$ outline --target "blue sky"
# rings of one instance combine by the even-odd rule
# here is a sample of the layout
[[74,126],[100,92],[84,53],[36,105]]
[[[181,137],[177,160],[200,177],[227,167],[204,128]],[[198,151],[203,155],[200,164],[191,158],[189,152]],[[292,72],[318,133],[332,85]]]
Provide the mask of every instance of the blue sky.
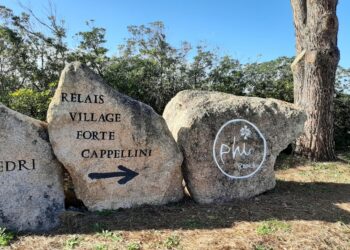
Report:
[[[107,48],[114,54],[117,50],[117,45],[122,43],[124,38],[128,37],[127,25],[140,25],[155,21],[161,21],[165,23],[168,39],[171,44],[178,47],[182,41],[189,41],[193,46],[203,41],[212,48],[219,47],[220,55],[227,54],[243,62],[263,61],[273,59],[279,56],[293,56],[295,52],[295,39],[290,0],[215,0],[159,0],[52,0],[56,8],[58,17],[65,20],[68,31],[68,44],[73,47],[76,43],[73,37],[75,33],[85,29],[85,20],[95,19],[95,25],[107,28]],[[350,0],[339,0],[338,15],[340,25],[338,43],[341,53],[340,65],[350,68]],[[40,16],[44,16],[48,5],[48,0],[22,0],[21,2],[30,7]],[[21,11],[17,0],[2,0],[0,4],[10,7],[17,13]]]

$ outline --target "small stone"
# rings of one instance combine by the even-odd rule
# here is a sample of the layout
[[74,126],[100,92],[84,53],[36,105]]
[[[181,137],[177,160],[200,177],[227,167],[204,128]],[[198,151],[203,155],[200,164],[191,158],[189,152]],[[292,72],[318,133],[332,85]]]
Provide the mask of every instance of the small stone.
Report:
[[58,87],[50,105],[47,118],[49,125],[50,140],[56,155],[71,175],[77,196],[91,210],[98,210],[124,208],[146,204],[163,204],[180,200],[183,196],[181,165],[183,157],[163,118],[154,112],[152,108],[147,105],[135,100],[116,91],[103,82],[101,78],[85,66],[79,63],[72,63],[67,66],[62,73]]
[[189,191],[194,200],[201,203],[222,202],[228,201],[238,198],[248,198],[274,188],[275,184],[274,166],[276,158],[280,152],[302,133],[306,116],[304,112],[292,104],[272,99],[265,99],[253,97],[241,97],[223,93],[202,91],[181,91],[167,105],[163,115],[175,139],[178,143],[184,155],[183,174]]
[[36,120],[14,111],[0,104],[0,185],[1,189],[0,194],[0,227],[5,227],[12,230],[21,231],[45,231],[53,228],[59,224],[59,215],[64,209],[64,198],[62,178],[62,167],[55,157],[49,142],[46,123]]

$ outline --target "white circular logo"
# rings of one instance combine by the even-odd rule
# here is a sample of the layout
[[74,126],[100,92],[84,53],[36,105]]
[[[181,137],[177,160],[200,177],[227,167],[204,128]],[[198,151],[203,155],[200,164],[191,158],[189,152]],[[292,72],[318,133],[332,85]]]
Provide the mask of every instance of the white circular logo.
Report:
[[225,123],[218,131],[215,138],[213,148],[213,157],[217,166],[223,174],[232,179],[242,179],[251,177],[261,168],[266,158],[267,144],[265,138],[255,124],[243,119],[234,119]]

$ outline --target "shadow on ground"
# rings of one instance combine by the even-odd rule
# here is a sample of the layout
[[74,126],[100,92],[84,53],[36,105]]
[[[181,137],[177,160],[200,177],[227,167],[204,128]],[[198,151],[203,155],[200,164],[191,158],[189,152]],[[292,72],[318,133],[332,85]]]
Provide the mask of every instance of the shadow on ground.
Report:
[[52,233],[54,234],[94,233],[100,230],[120,230],[135,231],[139,230],[190,229],[202,229],[231,228],[235,223],[244,221],[251,222],[267,220],[273,218],[281,220],[316,220],[328,222],[334,222],[341,221],[344,223],[350,223],[350,211],[340,208],[337,204],[346,203],[350,203],[350,184],[318,183],[304,183],[284,181],[277,181],[276,188],[257,197],[243,201],[238,201],[222,204],[215,204],[205,205],[197,204],[188,198],[178,203],[162,206],[144,206],[139,208],[91,213],[92,212],[81,213],[67,212],[62,218],[62,226]]

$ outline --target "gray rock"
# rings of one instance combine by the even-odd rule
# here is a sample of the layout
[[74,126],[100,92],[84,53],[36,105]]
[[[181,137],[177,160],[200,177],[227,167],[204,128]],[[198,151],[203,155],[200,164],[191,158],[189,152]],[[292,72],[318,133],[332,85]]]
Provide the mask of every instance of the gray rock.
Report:
[[181,165],[183,157],[163,118],[154,112],[152,108],[138,101],[119,93],[107,85],[92,71],[79,63],[74,63],[67,66],[62,73],[58,87],[50,105],[47,118],[49,125],[50,138],[55,154],[69,172],[72,178],[77,196],[91,210],[116,209],[122,207],[130,207],[145,204],[161,204],[177,201],[183,197]]
[[61,166],[54,155],[49,141],[46,123],[36,120],[14,111],[0,104],[0,184],[1,188],[0,193],[0,227],[4,227],[18,231],[46,231],[58,225],[59,221],[59,215],[64,209],[64,197],[62,179],[62,170]]
[[266,99],[251,97],[241,97],[217,92],[195,91],[181,91],[167,105],[163,115],[174,137],[184,154],[183,172],[187,187],[192,197],[198,202],[204,203],[229,201],[238,198],[246,198],[251,197],[273,188],[275,186],[274,165],[277,155],[303,131],[303,125],[306,119],[306,114],[292,104],[272,99]]

